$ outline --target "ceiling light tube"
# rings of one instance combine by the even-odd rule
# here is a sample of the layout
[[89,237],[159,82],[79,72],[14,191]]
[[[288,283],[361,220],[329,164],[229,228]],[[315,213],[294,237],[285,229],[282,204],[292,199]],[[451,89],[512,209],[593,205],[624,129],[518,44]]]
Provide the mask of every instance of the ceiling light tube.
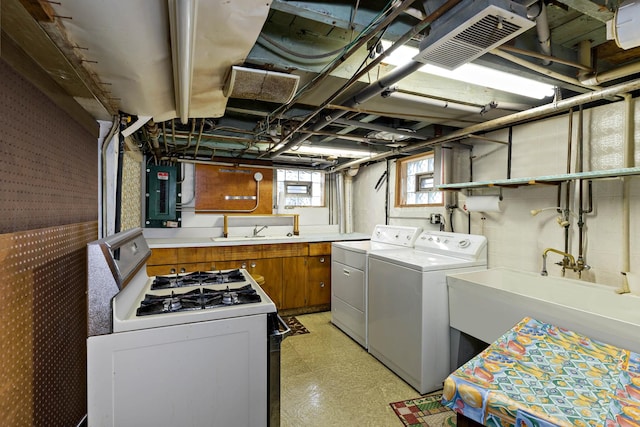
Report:
[[191,95],[194,55],[195,35],[197,0],[168,0],[170,25],[172,56],[174,79],[174,87],[176,102],[176,112],[178,116],[183,124],[187,123],[189,116],[189,107]]
[[[554,95],[554,86],[512,74],[471,63],[467,63],[459,67],[452,71],[429,64],[425,65],[417,71],[421,72],[463,82],[491,88],[532,98],[541,99]],[[409,62],[418,54],[418,49],[405,45],[397,49],[386,58],[383,62],[391,65],[400,66]],[[386,48],[392,43],[382,39],[382,45]],[[502,52],[495,53],[491,52],[497,55]]]

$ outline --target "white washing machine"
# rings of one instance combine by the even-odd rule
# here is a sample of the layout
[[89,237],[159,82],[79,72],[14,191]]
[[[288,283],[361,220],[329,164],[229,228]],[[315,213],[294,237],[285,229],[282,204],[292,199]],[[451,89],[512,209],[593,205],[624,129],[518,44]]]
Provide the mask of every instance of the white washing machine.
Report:
[[332,323],[365,348],[367,348],[367,276],[368,254],[372,252],[412,248],[416,239],[422,230],[418,227],[376,225],[369,241],[358,241],[336,242],[332,244],[332,270],[331,275],[332,290],[331,301]]
[[450,273],[468,272],[487,268],[487,242],[484,236],[432,231],[424,231],[416,240],[414,249],[402,249],[394,251],[375,252],[369,253],[368,280],[368,351],[375,357],[422,394],[442,388],[444,379],[450,374],[450,337],[446,275]]

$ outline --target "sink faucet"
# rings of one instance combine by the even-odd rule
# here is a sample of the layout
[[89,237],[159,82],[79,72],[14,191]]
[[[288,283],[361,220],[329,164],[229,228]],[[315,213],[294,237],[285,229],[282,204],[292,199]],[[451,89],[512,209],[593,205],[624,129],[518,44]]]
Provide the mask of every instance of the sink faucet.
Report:
[[542,255],[543,263],[541,274],[543,276],[547,276],[548,274],[546,267],[547,254],[550,252],[556,253],[563,256],[563,261],[556,263],[562,267],[562,274],[564,277],[565,269],[568,268],[580,274],[583,270],[587,270],[591,267],[587,265],[581,259],[577,264],[575,258],[571,254],[552,248],[548,248],[544,250]]
[[253,230],[253,237],[257,237],[259,232],[269,227],[265,225],[259,228],[258,227],[260,226],[256,225]]

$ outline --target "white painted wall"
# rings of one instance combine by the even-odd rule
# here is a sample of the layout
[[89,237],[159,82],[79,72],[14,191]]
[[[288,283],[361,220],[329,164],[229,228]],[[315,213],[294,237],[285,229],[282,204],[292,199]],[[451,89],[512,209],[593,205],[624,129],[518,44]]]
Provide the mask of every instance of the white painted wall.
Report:
[[[502,212],[471,213],[471,233],[486,235],[489,243],[489,267],[503,266],[534,272],[541,271],[543,249],[549,247],[564,250],[564,231],[556,222],[555,210],[545,211],[534,217],[529,214],[532,209],[556,206],[556,186],[535,185],[503,189]],[[622,181],[618,179],[593,180],[594,213],[586,215],[586,239],[585,260],[592,267],[581,278],[618,287],[622,284]],[[560,116],[513,127],[512,178],[561,174],[566,172],[568,129],[568,112]],[[624,102],[619,102],[584,111],[585,170],[599,170],[623,167]],[[359,173],[354,181],[355,231],[370,232],[373,223],[384,223],[385,217],[378,207],[369,211],[363,205],[381,203],[382,197],[377,193],[368,198],[377,177],[384,171],[385,164],[368,167],[376,173]],[[474,143],[473,180],[478,181],[507,178],[507,147],[498,144],[478,141]],[[640,194],[640,176],[631,178],[631,216],[630,237],[631,271],[640,273]],[[454,179],[458,182],[468,181],[469,151],[456,148]],[[392,217],[426,218],[435,208],[391,209]],[[640,161],[640,105],[635,101],[635,162]],[[468,232],[468,214],[456,209],[454,220],[455,232]],[[576,219],[572,218],[569,252],[578,257],[578,229]],[[578,113],[574,111],[571,172],[576,172],[576,157]],[[549,254],[547,269],[552,276],[560,276],[560,267],[553,263],[562,260],[559,255]],[[486,135],[492,138],[507,141],[507,130],[500,130]],[[392,218],[391,223],[407,222],[422,226],[425,220]],[[395,167],[391,161],[390,188],[395,187]],[[577,213],[576,194],[573,188],[571,195],[571,209]],[[498,189],[486,189],[473,194],[498,194]],[[465,197],[460,193],[458,205],[463,206]],[[574,272],[568,272],[567,277],[578,278]],[[393,193],[389,200],[393,205]]]

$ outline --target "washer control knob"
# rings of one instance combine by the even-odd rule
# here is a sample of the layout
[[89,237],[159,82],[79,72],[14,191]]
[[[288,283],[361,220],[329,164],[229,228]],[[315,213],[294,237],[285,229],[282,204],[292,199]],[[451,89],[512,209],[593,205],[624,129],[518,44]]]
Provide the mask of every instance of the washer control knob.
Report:
[[471,243],[469,239],[464,239],[458,242],[458,246],[461,248],[467,248]]

